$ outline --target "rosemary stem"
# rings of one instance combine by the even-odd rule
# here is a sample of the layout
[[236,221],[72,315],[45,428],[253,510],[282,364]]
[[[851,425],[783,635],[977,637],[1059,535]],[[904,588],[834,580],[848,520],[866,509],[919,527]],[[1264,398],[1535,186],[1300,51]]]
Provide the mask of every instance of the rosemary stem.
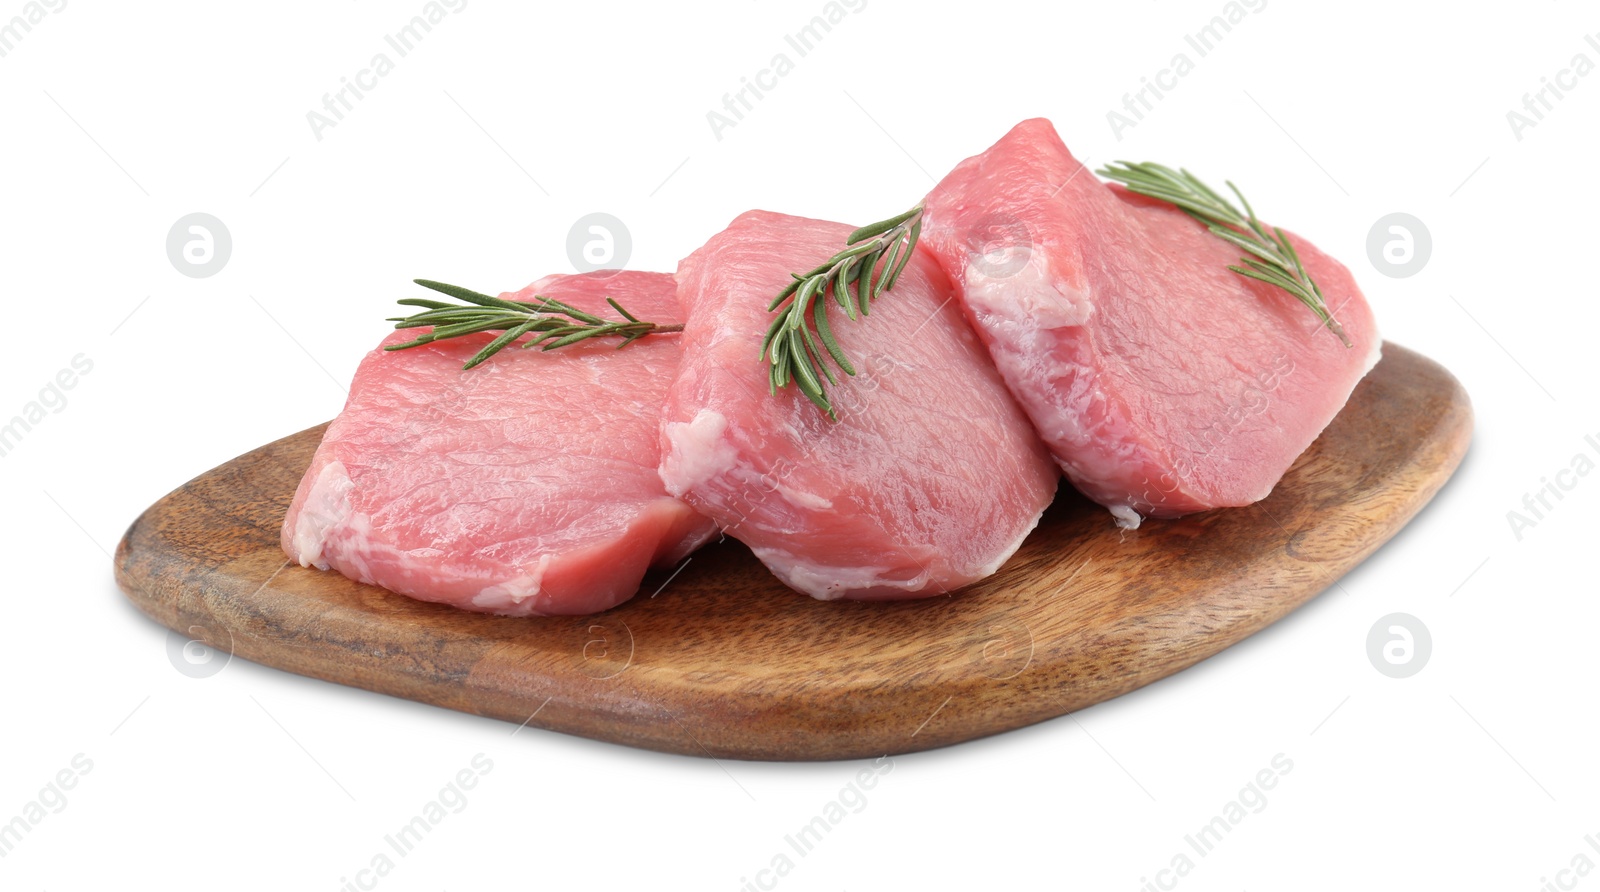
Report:
[[1121,183],[1130,191],[1170,203],[1205,225],[1210,233],[1250,254],[1240,260],[1242,265],[1231,265],[1226,268],[1242,276],[1263,282],[1288,292],[1313,312],[1330,332],[1337,336],[1347,349],[1353,344],[1324,301],[1320,289],[1310,277],[1288,237],[1278,228],[1269,229],[1257,218],[1252,205],[1230,180],[1226,185],[1243,207],[1242,212],[1227,199],[1185,169],[1174,170],[1159,164],[1119,162],[1097,171],[1100,175]]
[[[924,207],[920,203],[905,212],[852,231],[845,240],[846,247],[803,275],[791,273],[792,280],[770,302],[767,309],[776,314],[761,344],[758,359],[769,363],[769,388],[773,394],[793,381],[804,396],[831,418],[837,417],[824,385],[838,384],[828,360],[849,376],[857,372],[835,338],[826,316],[830,300],[840,305],[852,321],[868,314],[870,301],[893,284],[909,261],[919,236]],[[852,293],[851,282],[859,285]]]
[[406,298],[399,301],[402,305],[425,307],[423,311],[404,317],[390,318],[396,329],[429,328],[410,341],[386,346],[386,350],[395,351],[480,332],[495,331],[502,332],[463,365],[466,370],[472,368],[518,340],[522,348],[538,348],[549,351],[594,338],[621,337],[618,350],[646,336],[683,332],[683,323],[656,323],[639,319],[612,297],[605,300],[624,320],[608,320],[551,297],[535,295],[532,302],[506,300],[448,284],[419,279],[416,283],[464,302],[458,305],[429,299]]

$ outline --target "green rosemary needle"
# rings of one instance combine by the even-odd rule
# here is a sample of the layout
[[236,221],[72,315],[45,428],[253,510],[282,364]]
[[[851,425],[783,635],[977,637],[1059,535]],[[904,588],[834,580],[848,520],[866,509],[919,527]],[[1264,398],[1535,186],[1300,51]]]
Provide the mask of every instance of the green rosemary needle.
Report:
[[871,301],[893,287],[911,258],[921,231],[923,206],[919,204],[905,213],[856,229],[846,238],[846,248],[805,274],[791,274],[793,279],[771,302],[767,310],[778,312],[762,341],[760,357],[769,362],[769,390],[774,394],[792,381],[807,398],[831,418],[838,418],[823,382],[838,384],[827,359],[849,376],[856,372],[832,333],[827,319],[829,295],[852,320],[868,315]]
[[1290,241],[1281,229],[1274,227],[1270,231],[1257,219],[1249,202],[1231,181],[1225,183],[1243,206],[1243,212],[1185,169],[1175,170],[1156,163],[1132,163],[1120,161],[1097,171],[1099,175],[1120,182],[1133,192],[1173,204],[1207,226],[1209,232],[1252,255],[1241,258],[1242,265],[1229,265],[1228,269],[1240,275],[1261,281],[1285,290],[1314,312],[1347,348],[1353,345],[1327,307],[1320,289],[1309,275]]
[[463,369],[471,369],[528,333],[537,335],[521,345],[550,351],[589,339],[614,336],[622,338],[618,350],[647,335],[683,331],[683,324],[659,324],[638,319],[614,299],[605,298],[625,321],[606,320],[553,298],[536,295],[534,301],[511,301],[436,281],[417,279],[415,283],[464,302],[454,303],[422,298],[405,298],[397,301],[400,305],[422,307],[423,311],[404,317],[391,317],[397,329],[432,327],[412,341],[387,346],[385,350],[400,350],[451,338],[487,331],[503,332],[464,364]]

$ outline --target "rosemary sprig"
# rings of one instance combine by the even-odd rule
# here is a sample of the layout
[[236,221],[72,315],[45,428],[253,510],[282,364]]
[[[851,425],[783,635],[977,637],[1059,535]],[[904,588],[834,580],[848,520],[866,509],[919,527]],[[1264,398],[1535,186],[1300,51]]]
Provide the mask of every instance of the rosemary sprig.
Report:
[[908,263],[921,233],[923,208],[920,204],[899,215],[859,228],[846,237],[846,248],[805,274],[792,274],[793,280],[769,303],[768,311],[778,311],[761,345],[761,358],[769,362],[769,388],[772,395],[792,381],[808,399],[835,420],[837,416],[823,383],[838,384],[825,356],[846,374],[854,376],[855,370],[832,333],[827,318],[829,293],[851,320],[868,315],[871,301],[893,287]]
[[535,295],[536,301],[511,301],[436,281],[417,279],[415,283],[465,302],[458,304],[423,298],[406,298],[396,301],[401,305],[426,308],[410,316],[389,318],[397,329],[433,327],[412,341],[387,346],[385,350],[399,350],[474,333],[499,330],[503,332],[464,364],[463,369],[473,368],[526,334],[538,334],[521,346],[553,350],[593,338],[616,336],[622,337],[618,350],[647,335],[683,331],[683,324],[659,324],[638,319],[610,296],[605,299],[626,321],[606,320],[553,298]]
[[1286,235],[1277,227],[1268,230],[1256,217],[1248,201],[1231,181],[1225,183],[1243,206],[1243,212],[1185,169],[1175,170],[1156,163],[1132,163],[1120,161],[1097,171],[1099,175],[1124,184],[1130,191],[1173,204],[1207,226],[1209,232],[1251,254],[1241,259],[1242,264],[1226,267],[1235,273],[1273,285],[1288,292],[1313,311],[1347,347],[1353,346],[1342,327],[1328,309],[1320,289],[1311,278]]

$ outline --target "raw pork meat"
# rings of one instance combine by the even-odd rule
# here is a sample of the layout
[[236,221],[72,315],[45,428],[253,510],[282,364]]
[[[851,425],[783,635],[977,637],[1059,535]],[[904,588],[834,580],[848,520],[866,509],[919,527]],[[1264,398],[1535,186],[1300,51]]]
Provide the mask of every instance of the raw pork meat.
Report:
[[766,307],[795,271],[808,269],[842,249],[851,226],[751,210],[679,264],[679,297],[687,313],[683,364],[668,396],[663,418],[661,475],[669,491],[704,512],[745,543],[787,584],[816,598],[903,598],[941,594],[991,574],[1015,551],[1053,497],[1059,474],[961,314],[948,281],[932,258],[919,250],[893,289],[871,303],[869,316],[851,322],[835,304],[831,328],[858,372],[828,389],[840,419],[830,420],[792,385],[771,396],[759,348],[772,315]]
[[941,262],[1000,372],[1073,484],[1111,511],[1121,526],[1137,526],[1141,514],[1168,517],[1224,506],[1243,506],[1261,500],[1343,406],[1355,385],[1378,360],[1381,343],[1369,308],[1347,269],[1300,238],[1290,238],[1354,346],[1348,349],[1302,304],[1284,291],[1226,270],[1242,254],[1175,207],[1104,184],[1072,157],[1047,120],[1021,122],[989,150],[958,165],[927,197],[923,242]]
[[[498,333],[482,333],[394,352],[375,349],[360,364],[344,411],[330,426],[294,498],[282,531],[283,550],[302,565],[327,569],[419,599],[504,615],[586,614],[610,608],[634,595],[647,568],[675,563],[714,534],[714,524],[665,492],[658,476],[660,409],[681,357],[677,336],[648,337],[617,351],[615,339],[589,341],[549,352],[508,348],[470,371],[461,366]],[[681,319],[672,276],[658,273],[624,272],[548,277],[507,298],[529,300],[536,294],[557,298],[589,312],[616,318],[604,299],[608,294],[641,318],[664,322]],[[383,344],[409,341],[416,332],[396,331]]]

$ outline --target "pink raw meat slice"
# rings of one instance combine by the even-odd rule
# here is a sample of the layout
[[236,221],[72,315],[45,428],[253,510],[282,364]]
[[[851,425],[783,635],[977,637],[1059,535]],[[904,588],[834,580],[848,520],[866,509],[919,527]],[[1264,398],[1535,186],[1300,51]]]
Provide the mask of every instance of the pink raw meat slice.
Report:
[[[648,567],[676,563],[714,534],[714,524],[665,492],[657,474],[661,404],[681,358],[677,335],[646,337],[618,351],[615,339],[589,341],[551,351],[507,349],[470,371],[461,366],[498,333],[484,333],[393,352],[376,349],[362,360],[343,413],[332,423],[295,495],[282,531],[282,546],[292,559],[423,600],[504,615],[586,614],[606,609],[632,597]],[[546,277],[507,299],[531,300],[533,294],[555,297],[593,314],[617,318],[603,299],[609,295],[642,319],[666,323],[681,319],[672,276],[658,273],[624,272]],[[409,341],[416,332],[398,331],[382,344]]]
[[1302,239],[1289,237],[1354,346],[1348,349],[1310,310],[1286,292],[1226,270],[1242,254],[1175,207],[1104,184],[1072,157],[1048,121],[1038,118],[1020,123],[989,150],[958,165],[927,197],[923,240],[957,286],[961,300],[1001,373],[1072,482],[1089,497],[1110,508],[1121,526],[1137,526],[1141,514],[1167,517],[1261,500],[1342,407],[1356,384],[1378,360],[1381,343],[1370,309],[1347,269]]
[[1015,551],[1053,497],[1059,474],[962,316],[947,280],[933,259],[918,251],[893,289],[871,303],[869,316],[851,322],[835,303],[831,329],[858,371],[829,390],[840,420],[830,420],[792,385],[771,396],[759,349],[770,320],[767,304],[790,280],[790,271],[809,269],[841,249],[851,226],[751,210],[679,264],[679,297],[687,312],[683,364],[668,396],[663,422],[661,475],[668,490],[715,519],[790,586],[816,598],[904,598],[942,594],[991,574]]

